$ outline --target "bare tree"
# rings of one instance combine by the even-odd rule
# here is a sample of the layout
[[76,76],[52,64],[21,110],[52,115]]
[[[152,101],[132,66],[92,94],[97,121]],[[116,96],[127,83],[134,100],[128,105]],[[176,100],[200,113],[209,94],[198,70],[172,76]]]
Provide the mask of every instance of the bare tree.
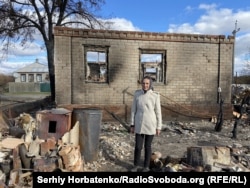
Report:
[[8,47],[11,41],[19,42],[24,45],[28,41],[34,41],[36,33],[37,34],[41,35],[43,40],[43,46],[46,48],[50,82],[51,90],[51,97],[54,102],[55,100],[55,81],[54,58],[54,45],[53,26],[60,26],[77,27],[86,28],[98,28],[102,27],[102,23],[98,19],[95,13],[105,2],[105,0],[0,0],[0,38],[5,46],[6,53],[8,51]]

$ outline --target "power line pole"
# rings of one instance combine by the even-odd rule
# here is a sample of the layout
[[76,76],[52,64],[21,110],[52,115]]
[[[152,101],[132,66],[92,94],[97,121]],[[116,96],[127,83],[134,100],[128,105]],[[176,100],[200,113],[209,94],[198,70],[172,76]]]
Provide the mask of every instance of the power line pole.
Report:
[[237,28],[237,19],[235,23],[235,28],[232,32],[232,33],[234,37],[233,52],[232,67],[232,85],[234,82],[234,71],[235,57],[235,49],[236,37],[236,33],[240,31],[240,28]]

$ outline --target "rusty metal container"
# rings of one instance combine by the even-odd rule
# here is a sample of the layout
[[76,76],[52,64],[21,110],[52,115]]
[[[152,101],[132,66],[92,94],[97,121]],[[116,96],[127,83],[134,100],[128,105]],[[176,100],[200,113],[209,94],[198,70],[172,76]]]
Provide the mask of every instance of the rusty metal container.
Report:
[[73,111],[72,120],[73,126],[78,120],[79,122],[79,142],[81,154],[83,157],[85,162],[92,162],[97,160],[98,158],[99,145],[100,129],[102,118],[102,111],[99,109],[80,108],[78,109],[74,109]]

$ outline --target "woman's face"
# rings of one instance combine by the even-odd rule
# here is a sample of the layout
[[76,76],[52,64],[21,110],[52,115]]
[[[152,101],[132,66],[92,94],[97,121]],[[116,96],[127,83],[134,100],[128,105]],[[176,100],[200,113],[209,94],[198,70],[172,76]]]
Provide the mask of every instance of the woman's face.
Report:
[[150,86],[150,80],[148,79],[143,79],[142,85],[142,89],[146,91],[147,90],[149,90]]

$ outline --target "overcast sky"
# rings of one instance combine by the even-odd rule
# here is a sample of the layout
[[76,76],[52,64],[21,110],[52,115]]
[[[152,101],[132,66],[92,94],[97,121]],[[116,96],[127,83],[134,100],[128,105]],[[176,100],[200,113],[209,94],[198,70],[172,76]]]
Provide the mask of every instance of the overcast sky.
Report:
[[[249,52],[250,54],[250,2],[247,0],[230,1],[224,0],[208,0],[204,1],[200,0],[191,0],[193,1],[181,0],[170,1],[162,0],[126,0],[122,1],[116,0],[106,0],[106,4],[102,8],[97,14],[107,21],[112,21],[114,24],[111,29],[118,30],[136,31],[155,32],[208,34],[223,35],[227,36],[232,35],[232,31],[236,30],[235,64],[234,69],[236,74],[240,75],[244,67],[246,67],[247,58],[250,63]],[[39,37],[36,43],[28,44],[25,49],[20,46],[16,46],[10,49],[9,57],[0,59],[0,73],[10,73],[26,65],[35,62],[37,58],[40,63],[47,63],[45,49],[41,49],[39,39]]]

